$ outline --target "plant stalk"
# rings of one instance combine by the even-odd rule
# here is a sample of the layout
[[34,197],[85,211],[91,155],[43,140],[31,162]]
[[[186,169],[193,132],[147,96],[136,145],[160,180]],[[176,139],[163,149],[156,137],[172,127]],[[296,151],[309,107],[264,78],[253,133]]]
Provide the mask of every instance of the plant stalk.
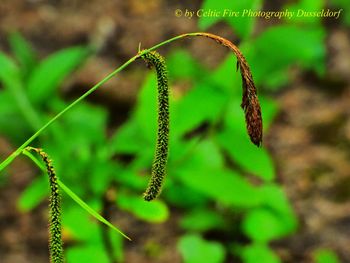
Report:
[[204,33],[197,32],[193,33],[187,33],[179,35],[164,41],[148,49],[143,50],[131,58],[95,85],[81,96],[74,101],[64,109],[56,115],[36,132],[20,146],[0,164],[0,172],[11,163],[17,156],[21,154],[25,147],[26,147],[35,139],[47,128],[64,114],[100,87],[133,62],[144,54],[156,49],[162,46],[183,38],[193,36],[200,36]]

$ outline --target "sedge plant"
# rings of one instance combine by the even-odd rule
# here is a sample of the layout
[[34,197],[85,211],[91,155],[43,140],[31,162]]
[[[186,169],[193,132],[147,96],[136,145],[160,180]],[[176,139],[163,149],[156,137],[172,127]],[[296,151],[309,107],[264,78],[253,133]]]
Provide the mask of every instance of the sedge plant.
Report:
[[177,36],[160,43],[148,49],[141,50],[134,56],[103,79],[81,96],[51,119],[39,129],[20,146],[0,164],[0,171],[6,167],[18,156],[23,153],[29,157],[44,170],[44,168],[30,152],[34,150],[42,159],[46,166],[46,170],[49,176],[50,188],[50,206],[49,223],[50,240],[49,242],[51,262],[58,263],[64,261],[61,228],[61,209],[59,187],[64,191],[75,201],[92,215],[103,223],[121,234],[127,239],[131,239],[111,224],[85,203],[62,182],[57,178],[51,161],[47,154],[41,149],[28,146],[52,124],[68,111],[136,60],[142,58],[150,68],[155,68],[157,76],[158,94],[158,127],[156,147],[155,152],[150,181],[148,186],[144,194],[144,200],[150,201],[156,198],[160,194],[166,172],[166,167],[168,155],[169,127],[169,93],[167,72],[164,58],[154,50],[164,45],[183,38],[190,37],[205,37],[214,40],[219,44],[228,48],[233,52],[237,59],[237,63],[236,67],[240,72],[242,80],[243,93],[241,106],[245,113],[245,117],[248,135],[253,144],[260,146],[262,142],[262,123],[261,110],[257,95],[257,92],[250,69],[247,62],[238,47],[228,40],[219,36],[209,33],[198,32],[194,33],[188,33]]

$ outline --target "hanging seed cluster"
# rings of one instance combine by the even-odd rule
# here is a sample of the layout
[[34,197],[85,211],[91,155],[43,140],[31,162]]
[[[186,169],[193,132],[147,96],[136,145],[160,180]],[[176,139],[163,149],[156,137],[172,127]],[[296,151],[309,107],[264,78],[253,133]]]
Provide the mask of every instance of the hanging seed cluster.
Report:
[[[154,51],[146,52],[140,51],[141,56],[144,60],[149,68],[154,67],[157,73],[158,93],[158,130],[155,156],[152,167],[152,175],[147,189],[144,194],[144,199],[150,201],[156,198],[160,193],[166,172],[166,168],[168,153],[169,120],[168,77],[164,58]],[[199,33],[182,34],[180,37],[186,37],[201,36],[211,39],[228,48],[234,53],[237,59],[237,63],[236,68],[240,70],[242,81],[242,87],[243,91],[241,107],[244,109],[247,131],[250,139],[256,146],[261,146],[263,130],[260,102],[258,101],[257,92],[249,66],[245,58],[239,49],[233,43],[226,39],[216,35],[208,33],[199,32]]]
[[152,167],[151,178],[147,189],[144,194],[144,198],[146,201],[150,201],[156,198],[160,194],[164,178],[166,174],[166,169],[168,154],[169,128],[169,97],[168,78],[167,71],[164,58],[158,53],[154,51],[152,51],[142,55],[142,57],[146,63],[148,67],[155,69],[157,75],[158,97],[158,124],[157,139],[155,155]]
[[[208,33],[199,32],[194,34],[194,36],[201,36],[211,39],[215,41],[221,45],[226,47],[230,49],[235,55],[237,59],[237,70],[240,69],[242,80],[243,91],[241,107],[242,107],[245,113],[245,117],[247,129],[249,135],[251,140],[256,146],[260,146],[262,142],[262,137],[263,131],[261,111],[260,105],[257,96],[257,92],[250,69],[248,64],[245,58],[239,49],[233,43],[226,39],[216,35]],[[193,35],[184,34],[184,36],[193,36]]]

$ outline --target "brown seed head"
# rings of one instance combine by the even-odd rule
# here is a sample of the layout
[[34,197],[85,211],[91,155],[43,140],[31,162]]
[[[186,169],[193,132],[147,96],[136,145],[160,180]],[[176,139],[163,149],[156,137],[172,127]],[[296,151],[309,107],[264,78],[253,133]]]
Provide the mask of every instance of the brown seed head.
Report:
[[214,40],[221,45],[229,48],[235,55],[237,59],[237,70],[240,69],[242,79],[242,83],[243,93],[241,106],[245,113],[245,115],[247,130],[251,140],[255,145],[260,146],[262,142],[262,121],[261,110],[257,95],[256,89],[250,69],[247,62],[245,58],[241,52],[238,47],[228,40],[219,36],[213,34],[200,32],[195,34],[198,36],[203,36]]

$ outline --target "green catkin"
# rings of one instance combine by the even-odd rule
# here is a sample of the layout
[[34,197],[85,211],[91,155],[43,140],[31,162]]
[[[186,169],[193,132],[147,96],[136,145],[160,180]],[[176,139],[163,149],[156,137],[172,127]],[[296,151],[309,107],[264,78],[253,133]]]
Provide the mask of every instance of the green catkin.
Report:
[[166,174],[166,169],[168,154],[169,126],[169,99],[168,78],[167,71],[164,58],[161,55],[154,51],[146,53],[141,56],[145,61],[149,67],[154,67],[156,71],[157,76],[158,90],[158,123],[157,140],[154,160],[152,165],[151,178],[149,182],[148,186],[144,194],[144,198],[146,201],[150,201],[156,198],[160,194],[164,178]]
[[50,262],[53,263],[64,263],[63,248],[62,236],[61,217],[61,198],[58,185],[56,174],[52,164],[52,162],[48,155],[41,149],[27,147],[27,150],[31,150],[36,152],[39,154],[46,166],[47,172],[49,176],[50,192],[50,197],[49,210],[50,208],[49,217],[49,240]]

